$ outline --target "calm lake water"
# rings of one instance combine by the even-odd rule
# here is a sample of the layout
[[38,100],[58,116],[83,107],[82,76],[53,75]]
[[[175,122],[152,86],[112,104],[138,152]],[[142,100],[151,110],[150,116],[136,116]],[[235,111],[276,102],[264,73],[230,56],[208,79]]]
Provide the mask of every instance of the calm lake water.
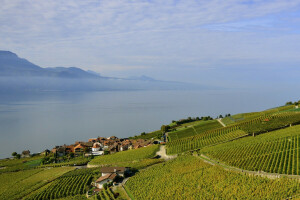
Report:
[[31,152],[39,152],[57,145],[70,144],[76,141],[85,140],[99,136],[103,136],[107,137],[113,135],[120,137],[128,137],[144,132],[148,132],[160,129],[160,125],[170,123],[171,121],[189,117],[205,116],[209,115],[215,117],[221,114],[231,113],[232,114],[243,112],[257,111],[281,105],[290,100],[296,100],[299,96],[295,92],[286,90],[280,92],[276,91],[234,90],[216,90],[212,91],[129,91],[66,93],[60,92],[48,92],[29,94],[0,94],[0,158],[9,157],[14,150],[20,153],[28,148]]

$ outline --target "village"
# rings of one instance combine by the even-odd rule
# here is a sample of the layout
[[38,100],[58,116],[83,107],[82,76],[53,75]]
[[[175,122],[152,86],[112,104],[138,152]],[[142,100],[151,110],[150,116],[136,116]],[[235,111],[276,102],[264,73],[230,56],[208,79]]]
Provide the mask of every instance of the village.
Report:
[[74,144],[68,145],[65,144],[60,146],[55,146],[51,151],[52,153],[57,155],[58,157],[63,156],[70,154],[72,154],[76,156],[80,155],[84,155],[85,157],[92,156],[98,156],[110,154],[118,152],[123,151],[145,147],[158,142],[154,141],[141,139],[137,139],[119,138],[115,136],[112,136],[107,138],[103,137],[93,138],[89,139],[87,142],[81,141],[76,141]]

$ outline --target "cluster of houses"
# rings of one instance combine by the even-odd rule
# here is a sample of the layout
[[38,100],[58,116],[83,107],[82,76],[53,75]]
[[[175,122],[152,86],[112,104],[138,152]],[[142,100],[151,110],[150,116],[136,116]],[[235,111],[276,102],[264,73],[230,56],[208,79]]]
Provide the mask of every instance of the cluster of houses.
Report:
[[151,145],[152,141],[141,139],[118,138],[115,136],[108,137],[110,138],[101,137],[89,139],[88,142],[77,141],[75,144],[68,145],[56,146],[51,150],[52,153],[56,153],[59,156],[63,156],[70,153],[79,154],[86,153],[84,154],[88,156],[91,155],[103,155],[105,151],[109,153],[113,153],[126,150],[135,149]]

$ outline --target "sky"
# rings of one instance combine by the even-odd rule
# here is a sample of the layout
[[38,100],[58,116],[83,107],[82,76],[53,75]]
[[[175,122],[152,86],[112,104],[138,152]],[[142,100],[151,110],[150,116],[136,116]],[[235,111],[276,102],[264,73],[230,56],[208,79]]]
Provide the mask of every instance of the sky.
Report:
[[123,77],[145,75],[162,80],[180,81],[214,85],[241,86],[260,85],[279,86],[285,84],[290,85],[299,84],[300,66],[300,0],[204,0],[141,0],[137,1],[127,0],[87,0],[83,1],[73,0],[53,0],[49,1],[31,0],[0,0],[0,49],[11,51],[42,67],[73,66],[98,72],[105,76],[114,76]]

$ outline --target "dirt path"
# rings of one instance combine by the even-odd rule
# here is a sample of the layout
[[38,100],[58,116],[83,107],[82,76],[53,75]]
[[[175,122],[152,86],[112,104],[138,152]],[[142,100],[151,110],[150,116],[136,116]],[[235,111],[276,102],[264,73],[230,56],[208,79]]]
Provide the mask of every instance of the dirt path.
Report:
[[172,156],[166,154],[166,150],[164,145],[161,145],[160,148],[160,150],[155,154],[158,155],[163,159],[166,160],[173,159],[177,157],[176,155],[172,155]]
[[222,121],[221,122],[222,118],[217,119],[217,120],[223,127],[227,127],[226,126]]
[[199,154],[199,158],[203,160],[203,161],[208,163],[212,165],[217,165],[222,167],[226,170],[236,171],[237,172],[250,174],[252,175],[266,177],[271,179],[275,179],[283,177],[286,177],[295,179],[299,179],[300,182],[300,176],[298,175],[289,175],[283,174],[269,173],[261,171],[253,171],[245,170],[238,168],[230,166],[215,160],[210,158],[205,155],[201,154],[200,156]]

